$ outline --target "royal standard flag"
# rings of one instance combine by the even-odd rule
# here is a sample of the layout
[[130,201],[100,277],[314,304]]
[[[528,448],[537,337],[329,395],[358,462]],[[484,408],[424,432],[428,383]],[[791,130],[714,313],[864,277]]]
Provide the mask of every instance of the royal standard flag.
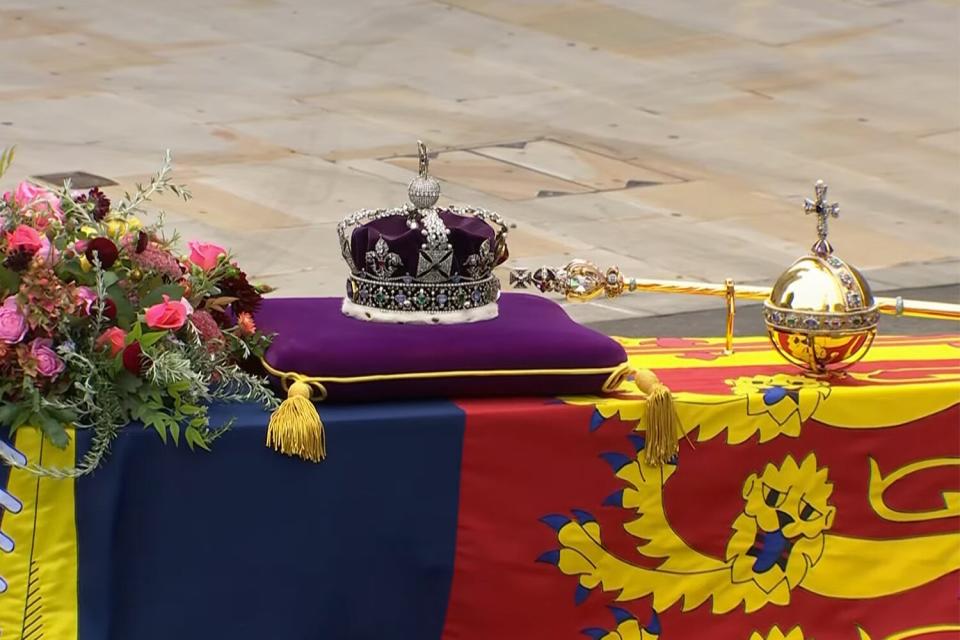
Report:
[[[200,455],[161,446],[151,434],[134,428],[119,438],[104,468],[80,481],[40,478],[17,468],[0,483],[0,638],[83,640],[202,638],[528,640],[590,638],[594,640],[939,640],[960,636],[960,338],[880,337],[867,358],[838,381],[804,377],[778,359],[764,338],[738,340],[735,355],[725,357],[719,340],[624,340],[634,366],[652,369],[672,390],[685,432],[677,457],[660,468],[645,464],[645,401],[628,381],[611,397],[446,401],[319,408],[328,432],[329,458],[317,466],[277,455],[262,446],[267,416],[254,408],[216,407],[213,415],[237,418],[214,452]],[[65,451],[53,449],[30,430],[19,430],[9,450],[28,463],[65,467],[90,445],[80,432]]]

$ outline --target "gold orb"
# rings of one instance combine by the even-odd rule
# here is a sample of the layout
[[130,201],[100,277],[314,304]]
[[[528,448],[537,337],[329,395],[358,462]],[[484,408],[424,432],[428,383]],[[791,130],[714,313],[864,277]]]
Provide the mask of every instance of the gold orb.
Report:
[[813,374],[823,375],[841,371],[856,363],[866,355],[876,335],[879,312],[869,285],[860,272],[834,255],[825,252],[821,255],[808,255],[797,260],[778,279],[764,305],[764,318],[773,347],[787,360]]

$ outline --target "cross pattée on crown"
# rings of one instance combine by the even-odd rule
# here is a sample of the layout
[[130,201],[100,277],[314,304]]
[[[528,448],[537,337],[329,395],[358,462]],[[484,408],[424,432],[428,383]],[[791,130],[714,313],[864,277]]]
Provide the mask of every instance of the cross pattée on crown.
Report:
[[832,253],[833,249],[827,238],[828,232],[828,217],[838,218],[839,214],[839,203],[826,203],[827,186],[822,179],[815,182],[815,200],[805,199],[804,204],[804,209],[807,214],[813,213],[817,214],[817,226],[818,240],[812,247],[812,252],[819,256],[826,256]]

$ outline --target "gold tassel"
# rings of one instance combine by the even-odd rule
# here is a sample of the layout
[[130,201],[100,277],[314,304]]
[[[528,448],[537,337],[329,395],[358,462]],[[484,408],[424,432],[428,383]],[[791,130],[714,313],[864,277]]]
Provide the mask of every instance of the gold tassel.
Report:
[[326,456],[324,427],[317,411],[311,399],[312,395],[311,385],[301,380],[296,380],[288,387],[288,396],[271,416],[266,437],[266,444],[276,450],[287,455],[297,456],[315,462],[323,460]]
[[645,438],[645,461],[652,466],[660,466],[668,462],[679,451],[679,433],[683,432],[670,389],[663,385],[651,370],[638,370],[633,377],[638,388],[646,395]]

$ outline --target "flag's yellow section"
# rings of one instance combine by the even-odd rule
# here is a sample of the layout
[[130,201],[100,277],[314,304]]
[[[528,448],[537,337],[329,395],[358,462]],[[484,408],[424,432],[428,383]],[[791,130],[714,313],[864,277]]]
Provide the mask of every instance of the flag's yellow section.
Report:
[[[707,441],[724,433],[729,444],[740,444],[757,435],[760,443],[782,436],[799,437],[804,422],[811,418],[829,426],[851,429],[871,429],[902,425],[943,411],[960,402],[960,339],[882,336],[863,362],[845,377],[822,381],[805,376],[778,356],[765,338],[738,338],[733,355],[724,355],[724,340],[710,338],[677,340],[619,339],[628,353],[630,367],[652,370],[672,388],[675,405],[685,431],[694,433],[697,441]],[[621,420],[636,421],[642,431],[643,396],[632,383],[625,381],[611,398],[579,397],[564,399],[575,404],[593,404],[605,418],[618,414]],[[688,374],[693,369],[710,371],[711,387],[700,387]],[[909,394],[910,402],[902,402],[903,394]],[[897,386],[897,393],[889,393],[890,386]]]
[[[714,367],[718,368],[775,365],[783,365],[785,370],[800,371],[784,360],[773,348],[765,336],[738,338],[734,340],[734,352],[729,355],[724,355],[725,343],[723,338],[658,339],[654,338],[616,338],[626,349],[633,365],[638,368],[659,369]],[[960,360],[960,336],[879,336],[867,356],[863,359],[863,363],[878,363],[894,361],[921,361]],[[960,373],[953,371],[953,379],[960,380]],[[694,354],[710,355],[709,359],[697,357]]]
[[836,535],[826,535],[822,556],[817,564],[811,567],[801,586],[807,590],[826,597],[848,599],[873,598],[905,592],[933,581],[952,572],[960,571],[960,531],[940,534],[894,539],[875,540]]
[[[27,640],[41,639],[76,640],[78,634],[77,543],[74,508],[74,480],[43,478],[13,467],[5,490],[23,504],[19,513],[3,512],[0,528],[15,543],[11,553],[0,553],[0,574],[8,584],[8,590],[0,595],[0,638]],[[15,446],[31,462],[50,467],[72,467],[75,463],[75,450],[73,437],[66,449],[61,450],[44,441],[40,430],[31,428],[20,428],[16,434]]]

